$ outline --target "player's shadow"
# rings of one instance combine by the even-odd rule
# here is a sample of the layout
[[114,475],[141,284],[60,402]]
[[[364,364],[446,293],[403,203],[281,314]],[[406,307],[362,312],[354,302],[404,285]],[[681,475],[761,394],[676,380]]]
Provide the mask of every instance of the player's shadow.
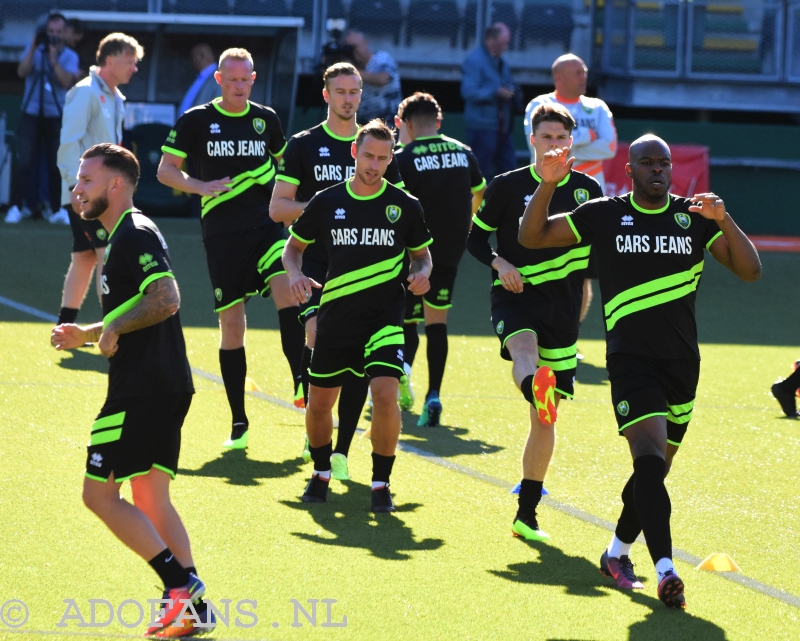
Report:
[[101,354],[92,350],[84,349],[74,349],[62,351],[62,356],[58,364],[64,369],[86,371],[96,371],[104,374],[108,374],[109,364],[108,359]]
[[[444,544],[443,540],[431,538],[416,540],[411,528],[406,525],[399,515],[414,511],[422,505],[418,503],[404,503],[395,496],[397,512],[377,514],[370,513],[371,489],[369,485],[348,481],[341,483],[332,480],[326,503],[304,503],[299,499],[291,501],[280,501],[286,506],[307,512],[325,533],[319,535],[302,532],[291,532],[298,538],[318,544],[368,550],[375,557],[386,560],[408,560],[413,552],[435,550]],[[348,491],[342,492],[343,486]]]
[[582,384],[593,385],[600,385],[608,383],[608,373],[605,366],[596,366],[583,360],[578,362],[576,373],[576,380]]
[[284,478],[299,472],[304,463],[302,458],[298,457],[279,462],[255,460],[247,457],[246,450],[227,450],[216,459],[204,463],[202,467],[196,470],[179,468],[179,474],[189,476],[198,476],[225,479],[228,484],[246,486],[259,486],[264,479]]
[[504,449],[504,447],[486,442],[482,440],[468,438],[469,430],[465,428],[448,425],[444,423],[437,427],[423,427],[417,426],[419,414],[408,412],[402,412],[402,435],[410,438],[403,439],[407,444],[424,449],[441,457],[451,457],[461,455],[478,455],[495,453]]
[[[529,547],[538,552],[538,560],[508,565],[507,570],[488,570],[492,575],[512,581],[532,585],[562,586],[568,595],[591,597],[610,597],[612,592],[616,590],[611,579],[600,574],[598,565],[582,557],[568,555],[559,549],[542,542],[524,541]],[[673,641],[677,639],[701,639],[705,641],[724,641],[726,637],[724,630],[711,622],[692,615],[682,610],[670,610],[663,605],[658,598],[640,591],[625,591],[632,602],[651,609],[644,620],[632,624],[629,629],[629,641]],[[647,577],[639,574],[640,579],[652,592],[654,585],[648,583]]]

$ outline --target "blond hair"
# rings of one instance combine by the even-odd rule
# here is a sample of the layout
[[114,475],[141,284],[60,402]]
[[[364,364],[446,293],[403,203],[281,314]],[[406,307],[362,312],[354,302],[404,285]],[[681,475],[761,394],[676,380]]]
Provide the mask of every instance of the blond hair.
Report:
[[254,67],[254,63],[253,58],[249,51],[243,48],[229,48],[222,53],[219,59],[218,67],[221,68],[224,62],[228,60],[249,61],[252,70]]

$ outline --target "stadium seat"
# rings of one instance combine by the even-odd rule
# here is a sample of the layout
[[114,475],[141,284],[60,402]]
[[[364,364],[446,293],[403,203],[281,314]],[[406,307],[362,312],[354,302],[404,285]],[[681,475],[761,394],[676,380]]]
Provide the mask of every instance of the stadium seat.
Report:
[[233,13],[240,15],[267,16],[287,16],[289,13],[286,3],[282,0],[236,0]]
[[477,26],[477,4],[474,0],[467,3],[465,8],[463,22],[463,47],[468,48],[474,39]]
[[515,49],[515,36],[518,26],[518,22],[516,9],[513,2],[493,2],[491,6],[491,18],[490,23],[502,22],[508,26],[511,33],[510,49]]
[[561,42],[565,51],[569,50],[573,26],[572,10],[571,5],[542,3],[529,0],[523,6],[521,26],[520,48],[524,49],[528,40],[544,42],[551,42],[556,41]]
[[417,35],[434,36],[448,36],[452,47],[457,45],[460,18],[457,3],[452,0],[411,0],[408,12],[408,19],[406,35],[406,44],[410,46],[413,36]]
[[146,212],[148,216],[168,216],[173,217],[188,216],[190,212],[190,200],[188,195],[174,190],[161,184],[157,178],[157,168],[161,158],[161,146],[171,128],[166,125],[155,123],[136,125],[128,134],[131,149],[141,164],[141,177],[134,196],[135,205]]
[[353,0],[350,9],[350,27],[371,35],[393,35],[395,45],[399,45],[399,38],[403,17],[401,7],[398,0]]

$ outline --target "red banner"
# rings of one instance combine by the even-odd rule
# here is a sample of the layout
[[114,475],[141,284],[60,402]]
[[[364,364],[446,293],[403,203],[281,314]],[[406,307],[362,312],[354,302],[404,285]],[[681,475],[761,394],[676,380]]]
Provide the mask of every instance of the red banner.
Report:
[[[710,191],[709,168],[709,147],[694,145],[672,145],[670,149],[672,154],[672,184],[669,192],[679,196],[691,196],[698,193],[704,193]],[[606,187],[605,196],[615,196],[627,193],[632,189],[631,180],[625,175],[625,166],[628,161],[629,142],[619,142],[615,158],[603,161]]]

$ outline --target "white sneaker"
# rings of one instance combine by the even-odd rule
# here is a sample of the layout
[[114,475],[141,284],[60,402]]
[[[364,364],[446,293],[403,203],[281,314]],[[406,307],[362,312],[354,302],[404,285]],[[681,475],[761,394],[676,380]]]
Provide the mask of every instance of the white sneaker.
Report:
[[5,219],[5,223],[15,224],[20,222],[24,218],[30,216],[29,211],[27,215],[14,204],[7,212]]
[[57,212],[54,213],[50,216],[49,221],[52,224],[60,224],[69,225],[70,223],[68,212],[64,208],[60,208]]

